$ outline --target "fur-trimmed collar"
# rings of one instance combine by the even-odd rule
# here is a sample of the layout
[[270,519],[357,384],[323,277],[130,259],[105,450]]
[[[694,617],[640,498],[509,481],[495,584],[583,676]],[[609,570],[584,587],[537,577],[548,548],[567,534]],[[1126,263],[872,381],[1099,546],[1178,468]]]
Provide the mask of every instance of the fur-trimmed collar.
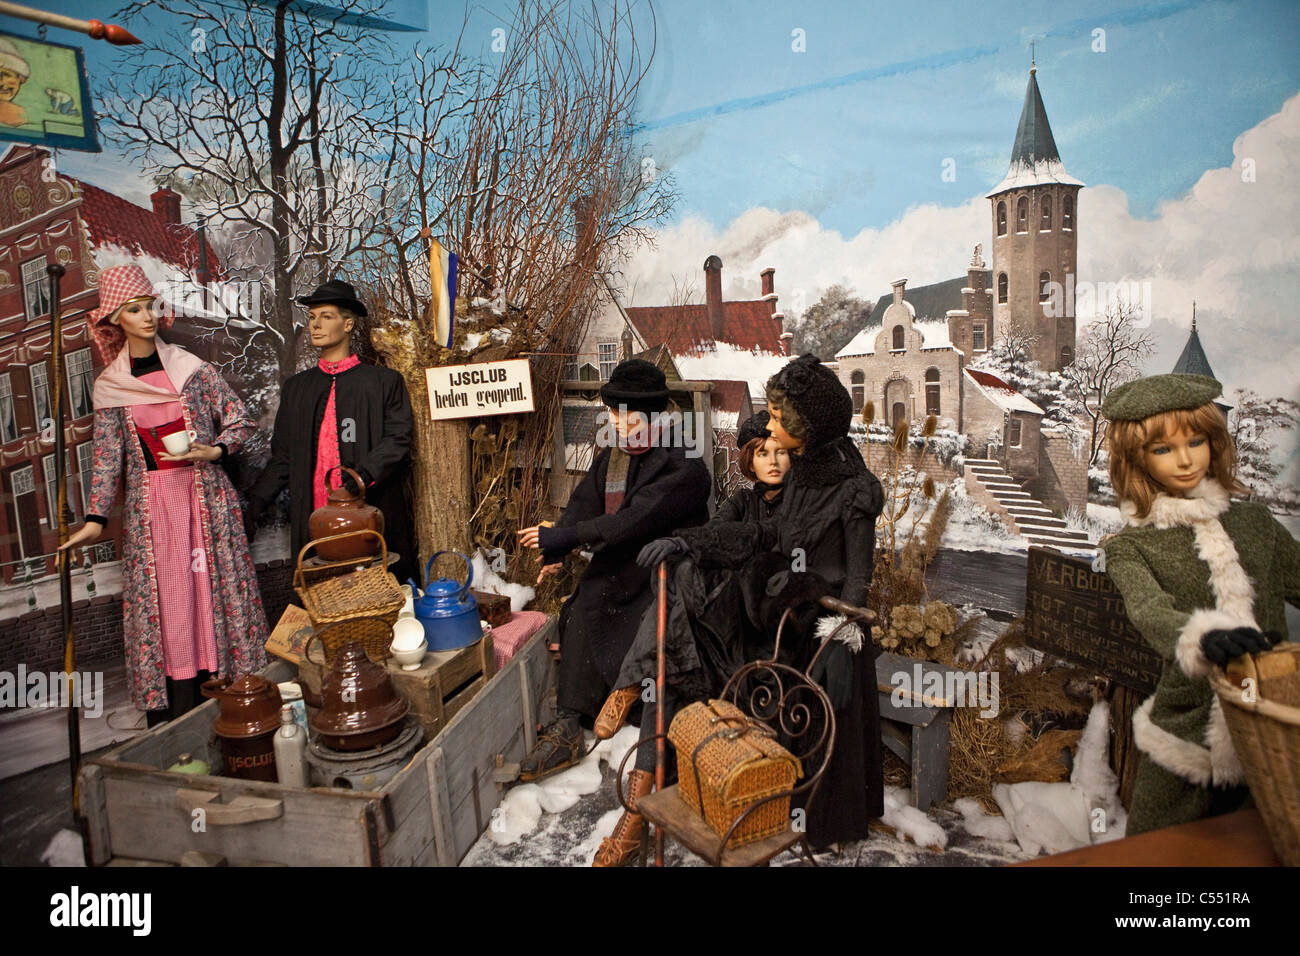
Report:
[[1147,515],[1140,518],[1136,516],[1136,506],[1130,501],[1121,501],[1120,508],[1127,524],[1137,527],[1150,526],[1162,529],[1189,525],[1216,518],[1229,508],[1229,494],[1217,480],[1206,477],[1184,497],[1171,496],[1162,492],[1157,495]]

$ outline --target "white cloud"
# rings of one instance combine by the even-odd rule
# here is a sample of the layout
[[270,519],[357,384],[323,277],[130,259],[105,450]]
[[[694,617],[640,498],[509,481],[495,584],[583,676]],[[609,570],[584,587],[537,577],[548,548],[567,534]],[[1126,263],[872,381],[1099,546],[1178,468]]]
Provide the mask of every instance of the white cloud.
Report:
[[[1300,154],[1300,95],[1295,95],[1276,113],[1236,138],[1232,168],[1209,169],[1186,195],[1162,203],[1151,221],[1133,217],[1122,189],[1105,184],[1085,187],[1079,199],[1080,248],[1077,274],[1082,282],[1151,282],[1152,332],[1159,339],[1150,372],[1166,371],[1185,343],[1193,299],[1197,301],[1198,325],[1210,362],[1228,390],[1238,386],[1299,398],[1300,332],[1294,312],[1300,293],[1300,169],[1293,157]],[[721,230],[693,215],[658,234],[656,248],[641,251],[625,270],[633,305],[655,305],[669,301],[673,275],[692,278],[702,302],[702,264],[710,253],[722,257],[725,298],[758,298],[760,270],[775,266],[779,308],[789,315],[802,311],[832,284],[841,283],[867,299],[888,293],[890,280],[905,275],[913,286],[963,275],[975,242],[983,243],[986,262],[991,262],[991,215],[987,200],[977,195],[956,208],[925,204],[910,207],[897,221],[847,237],[823,228],[806,212],[780,213],[764,207],[751,208]],[[1242,181],[1242,162],[1254,160],[1255,182]]]

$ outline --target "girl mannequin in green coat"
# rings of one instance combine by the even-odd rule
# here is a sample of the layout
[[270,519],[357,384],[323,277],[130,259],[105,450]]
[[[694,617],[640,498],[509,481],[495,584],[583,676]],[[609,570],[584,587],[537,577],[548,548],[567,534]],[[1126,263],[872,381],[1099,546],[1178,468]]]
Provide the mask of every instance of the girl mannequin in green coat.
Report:
[[1108,421],[1109,471],[1127,527],[1104,541],[1105,569],[1123,597],[1127,613],[1141,635],[1164,657],[1164,670],[1154,693],[1133,716],[1134,741],[1141,752],[1126,835],[1184,823],[1250,806],[1250,797],[1218,700],[1207,679],[1213,667],[1243,654],[1262,652],[1286,636],[1284,601],[1300,606],[1300,545],[1262,504],[1229,500],[1230,495],[1244,490],[1235,478],[1235,452],[1223,414],[1212,400],[1222,392],[1218,382],[1206,376],[1171,374],[1141,379],[1118,388],[1107,397],[1102,410]]

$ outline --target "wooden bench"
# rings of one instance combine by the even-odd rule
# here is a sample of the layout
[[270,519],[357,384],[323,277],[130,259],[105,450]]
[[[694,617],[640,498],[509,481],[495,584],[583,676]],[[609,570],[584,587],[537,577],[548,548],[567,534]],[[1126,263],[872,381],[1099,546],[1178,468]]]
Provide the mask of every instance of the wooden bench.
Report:
[[[932,803],[943,803],[947,798],[949,731],[954,701],[923,695],[924,683],[917,687],[914,677],[918,665],[923,676],[929,674],[964,673],[957,669],[888,652],[881,652],[876,661],[882,742],[908,765],[911,779],[911,805],[927,811]],[[909,674],[909,687],[903,703],[895,703],[896,673]]]

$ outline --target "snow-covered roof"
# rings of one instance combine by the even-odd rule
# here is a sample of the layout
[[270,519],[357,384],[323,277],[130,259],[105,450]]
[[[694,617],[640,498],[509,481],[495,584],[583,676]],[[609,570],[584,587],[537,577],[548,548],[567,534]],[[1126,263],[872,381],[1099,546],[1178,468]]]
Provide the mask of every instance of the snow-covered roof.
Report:
[[676,365],[683,379],[690,381],[715,380],[739,380],[747,382],[752,396],[764,395],[767,380],[791,360],[788,356],[773,354],[769,352],[744,349],[725,342],[714,342],[711,347],[702,348],[687,354],[674,354]]
[[1000,193],[1013,189],[1048,184],[1060,184],[1082,186],[1086,184],[1067,173],[1063,163],[1058,159],[1053,160],[1041,160],[1031,163],[1013,162],[1003,180],[985,195],[988,199]]
[[881,331],[881,326],[868,326],[855,335],[849,342],[836,353],[835,358],[840,358],[874,354],[874,344],[876,335]]
[[1017,411],[1040,415],[1044,414],[1042,409],[1007,383],[991,373],[969,369],[963,370],[977,389],[1005,412]]
[[923,342],[922,350],[950,349],[954,347],[950,338],[948,321],[940,319],[914,322],[914,327],[922,333]]
[[[947,321],[942,319],[915,321],[911,325],[922,334],[922,350],[956,349],[952,344]],[[836,353],[835,358],[855,357],[875,354],[875,339],[882,331],[882,326],[868,326],[855,335],[847,344]]]

